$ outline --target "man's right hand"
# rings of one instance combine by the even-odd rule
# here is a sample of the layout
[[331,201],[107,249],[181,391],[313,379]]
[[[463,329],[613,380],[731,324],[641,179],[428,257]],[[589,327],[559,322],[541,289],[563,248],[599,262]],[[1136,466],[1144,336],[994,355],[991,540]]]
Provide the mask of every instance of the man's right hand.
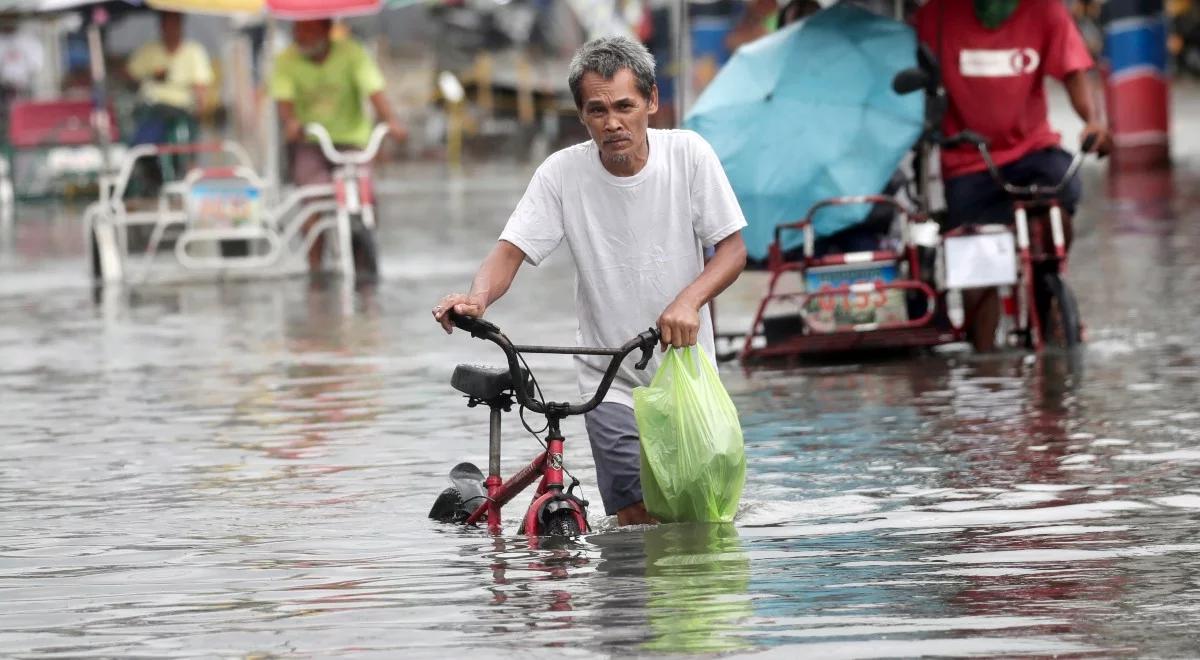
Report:
[[1093,121],[1087,123],[1081,132],[1080,137],[1080,141],[1081,145],[1091,137],[1095,138],[1091,150],[1101,157],[1107,156],[1111,152],[1112,146],[1112,138],[1107,126],[1102,122],[1097,122]]
[[432,313],[435,319],[449,335],[453,331],[453,324],[450,317],[450,311],[460,315],[478,318],[483,316],[487,308],[486,299],[480,294],[465,294],[457,293],[445,296],[432,308]]

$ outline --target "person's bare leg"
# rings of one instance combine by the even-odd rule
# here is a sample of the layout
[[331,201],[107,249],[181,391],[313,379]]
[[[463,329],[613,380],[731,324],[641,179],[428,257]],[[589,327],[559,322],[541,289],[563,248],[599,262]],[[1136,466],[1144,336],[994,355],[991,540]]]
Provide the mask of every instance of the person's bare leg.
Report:
[[[307,256],[310,275],[321,272],[324,243],[324,234],[323,234],[316,236],[308,252]],[[305,221],[302,231],[304,236],[307,236],[319,219],[318,215],[314,215]]]
[[617,513],[617,521],[619,526],[635,525],[656,524],[659,522],[650,516],[643,502],[638,502],[621,509]]
[[962,291],[967,335],[976,352],[990,352],[996,349],[995,338],[1000,318],[1000,303],[997,289],[993,287],[984,289],[967,289]]

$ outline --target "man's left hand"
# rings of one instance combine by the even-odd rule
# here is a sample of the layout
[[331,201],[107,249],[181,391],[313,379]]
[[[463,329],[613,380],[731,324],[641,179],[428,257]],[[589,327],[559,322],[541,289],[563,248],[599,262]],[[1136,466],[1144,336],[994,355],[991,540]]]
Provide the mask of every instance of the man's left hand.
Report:
[[661,336],[661,346],[664,351],[668,345],[679,348],[696,345],[700,322],[699,311],[685,302],[675,300],[660,316],[657,323]]
[[1093,135],[1097,138],[1095,144],[1091,150],[1102,157],[1110,153],[1112,146],[1112,142],[1111,135],[1106,125],[1101,122],[1093,121],[1086,124],[1080,135],[1080,143],[1081,145],[1086,141],[1088,137]]

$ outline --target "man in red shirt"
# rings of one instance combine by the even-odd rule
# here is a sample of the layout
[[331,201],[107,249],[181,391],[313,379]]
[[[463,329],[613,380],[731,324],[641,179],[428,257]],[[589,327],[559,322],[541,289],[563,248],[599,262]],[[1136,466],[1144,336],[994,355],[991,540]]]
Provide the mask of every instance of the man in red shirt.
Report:
[[[1072,157],[1058,146],[1061,137],[1049,124],[1044,78],[1050,75],[1064,84],[1076,113],[1086,123],[1079,141],[1095,134],[1097,151],[1105,154],[1110,146],[1109,134],[1096,109],[1087,72],[1094,64],[1077,28],[1060,0],[929,0],[914,16],[918,38],[935,53],[940,63],[949,107],[943,122],[943,134],[950,136],[969,129],[987,139],[990,152],[1005,177],[1016,185],[1059,182]],[[948,215],[947,230],[968,223],[1012,223],[1013,202],[991,178],[977,149],[970,144],[942,151],[942,166]],[[977,350],[992,350],[1000,311],[995,289],[964,291],[968,335]],[[1072,213],[1081,193],[1078,178],[1070,183],[1061,198],[1064,211]]]

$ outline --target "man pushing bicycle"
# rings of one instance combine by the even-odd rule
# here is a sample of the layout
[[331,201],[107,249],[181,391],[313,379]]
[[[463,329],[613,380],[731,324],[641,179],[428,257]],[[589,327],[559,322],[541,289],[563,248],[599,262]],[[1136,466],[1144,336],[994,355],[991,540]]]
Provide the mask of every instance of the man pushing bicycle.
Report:
[[[538,169],[493,249],[481,264],[469,292],[446,295],[432,310],[436,320],[450,333],[450,312],[480,318],[508,289],[523,261],[538,265],[565,240],[577,267],[578,342],[583,346],[617,346],[656,320],[664,345],[680,347],[700,344],[712,360],[715,350],[709,302],[734,281],[745,267],[746,253],[740,230],[747,224],[714,150],[700,136],[687,130],[649,130],[649,117],[659,109],[653,58],[643,45],[622,37],[596,39],[582,46],[570,62],[569,83],[579,114],[593,140],[555,152]],[[604,507],[621,525],[653,523],[643,504],[640,480],[639,436],[632,407],[632,388],[648,384],[654,370],[638,371],[623,366],[602,404],[585,416]],[[581,392],[596,392],[605,367],[593,358],[578,356],[575,363]],[[716,248],[706,264],[705,248]]]

